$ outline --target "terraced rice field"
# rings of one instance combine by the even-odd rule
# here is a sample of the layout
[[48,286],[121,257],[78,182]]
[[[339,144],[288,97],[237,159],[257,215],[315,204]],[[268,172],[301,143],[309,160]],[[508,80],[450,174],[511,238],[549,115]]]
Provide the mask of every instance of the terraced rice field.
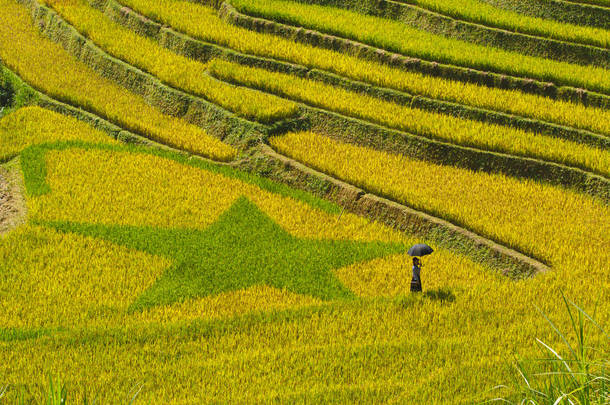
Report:
[[[562,294],[593,317],[585,320],[592,374],[610,368],[610,99],[610,7],[605,1],[387,0],[382,1],[306,0],[0,0],[0,404],[45,403],[59,385],[75,403],[349,403],[462,404],[501,398],[516,404],[530,397],[519,388],[515,357],[539,358],[541,342],[565,354],[578,336],[556,334],[572,325]],[[412,293],[410,245],[427,242],[435,252],[423,258],[423,293]],[[609,403],[608,384],[599,379],[582,392],[594,404]],[[541,403],[573,403],[580,393],[555,392]]]

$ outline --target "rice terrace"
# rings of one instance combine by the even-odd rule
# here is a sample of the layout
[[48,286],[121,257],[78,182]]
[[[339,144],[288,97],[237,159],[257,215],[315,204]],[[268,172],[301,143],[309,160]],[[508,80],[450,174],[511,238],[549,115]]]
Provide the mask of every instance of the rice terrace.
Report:
[[206,404],[210,403],[353,404],[610,404],[610,0],[0,0],[0,404]]

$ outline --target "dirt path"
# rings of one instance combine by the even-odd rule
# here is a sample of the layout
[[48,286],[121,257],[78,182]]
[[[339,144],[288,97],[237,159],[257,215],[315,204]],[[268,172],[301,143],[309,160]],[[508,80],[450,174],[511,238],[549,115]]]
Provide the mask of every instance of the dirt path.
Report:
[[17,170],[15,169],[8,170],[0,166],[0,236],[2,236],[17,226],[25,222],[26,212],[25,198],[23,197],[21,184]]

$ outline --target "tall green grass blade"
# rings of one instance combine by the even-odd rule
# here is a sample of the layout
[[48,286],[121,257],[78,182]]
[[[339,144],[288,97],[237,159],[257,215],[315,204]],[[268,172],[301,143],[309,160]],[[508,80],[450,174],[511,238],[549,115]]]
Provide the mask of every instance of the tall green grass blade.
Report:
[[576,358],[577,356],[575,351],[572,346],[566,338],[564,334],[560,331],[550,318],[538,307],[536,307],[536,308],[541,315],[545,318],[552,328],[566,345],[570,351],[572,355]]
[[[567,348],[566,356],[540,339],[536,339],[544,356],[537,358],[522,360],[517,355],[514,365],[517,371],[514,377],[514,394],[522,399],[514,404],[546,404],[550,405],[569,404],[587,405],[591,404],[604,405],[610,404],[610,397],[608,369],[610,362],[605,345],[598,347],[589,346],[586,341],[591,338],[587,335],[587,321],[593,323],[601,333],[604,338],[608,339],[608,335],[602,327],[585,311],[579,306],[561,294],[570,322],[570,326],[575,337],[577,346],[570,344],[568,338],[546,314],[537,308]],[[541,371],[532,373],[528,372],[532,366],[543,367]],[[511,402],[504,398],[494,398],[491,402]]]
[[[135,393],[132,397],[129,403],[131,405],[135,400],[140,393],[143,387],[143,383],[141,382],[139,383],[138,383],[130,390],[129,395],[131,395],[131,393],[135,391]],[[137,392],[136,390],[137,388]]]

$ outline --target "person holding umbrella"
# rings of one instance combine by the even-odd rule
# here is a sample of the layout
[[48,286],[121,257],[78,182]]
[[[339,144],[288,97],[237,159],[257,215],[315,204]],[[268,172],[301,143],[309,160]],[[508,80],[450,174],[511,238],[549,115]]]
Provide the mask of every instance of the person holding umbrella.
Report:
[[420,275],[422,264],[418,257],[413,257],[412,277],[410,289],[411,292],[422,292],[422,287]]
[[422,263],[419,257],[433,253],[433,249],[429,246],[425,244],[416,244],[409,249],[408,254],[413,257],[412,277],[410,291],[413,292],[422,292],[422,287],[420,275],[421,271]]

